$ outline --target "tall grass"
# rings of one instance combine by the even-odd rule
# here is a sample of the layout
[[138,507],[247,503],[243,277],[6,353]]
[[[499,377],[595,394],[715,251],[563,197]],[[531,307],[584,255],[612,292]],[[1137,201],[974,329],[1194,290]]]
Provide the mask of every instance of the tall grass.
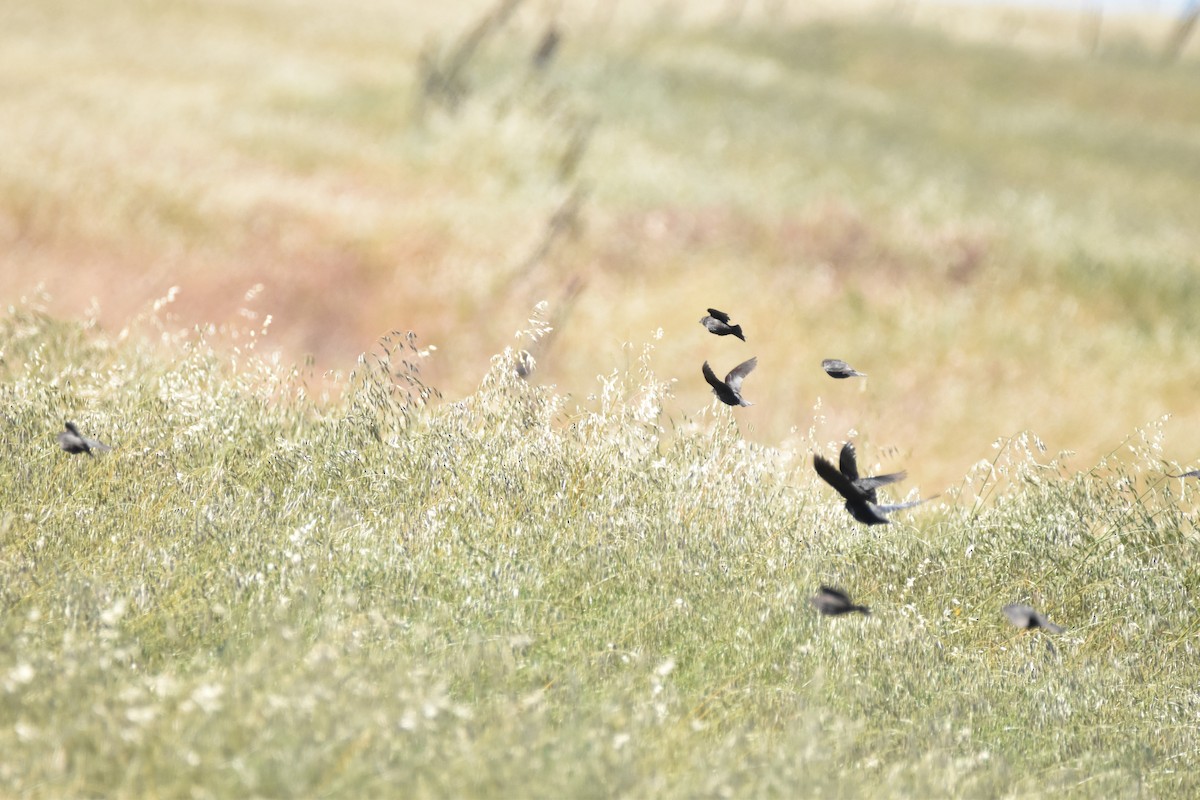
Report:
[[[583,399],[603,365],[623,363],[623,344],[662,327],[657,368],[675,387],[670,413],[694,417],[710,398],[697,367],[720,357],[696,336],[696,321],[709,305],[728,310],[746,326],[749,345],[723,343],[732,363],[757,355],[754,406],[743,414],[748,440],[771,446],[808,427],[807,410],[822,401],[822,438],[833,440],[855,427],[879,449],[898,448],[927,493],[954,484],[989,442],[1015,430],[1036,429],[1054,451],[1078,451],[1081,470],[1134,427],[1168,413],[1173,459],[1197,452],[1193,294],[1200,242],[1191,211],[1200,174],[1196,42],[1171,66],[1158,57],[1165,31],[1108,15],[1095,53],[1078,43],[1076,15],[952,9],[929,3],[750,4],[733,19],[734,3],[565,3],[557,16],[563,46],[545,69],[533,70],[530,58],[552,15],[546,4],[481,2],[433,5],[354,0],[335,11],[311,1],[150,6],[57,0],[10,11],[0,29],[0,50],[17,89],[0,97],[0,293],[12,300],[44,285],[60,318],[89,314],[111,331],[172,286],[181,287],[173,310],[185,324],[238,325],[243,291],[262,285],[255,309],[274,318],[267,341],[291,364],[312,356],[316,375],[344,367],[388,329],[412,330],[439,349],[423,374],[451,399],[466,397],[533,304],[548,299],[556,333],[538,350],[538,380]],[[817,365],[826,357],[846,358],[871,375],[870,390],[858,395],[828,381]],[[425,95],[434,76],[460,86],[452,104]]]
[[[767,448],[745,440],[737,417],[720,407],[689,420],[663,411],[673,388],[657,369],[657,340],[629,347],[629,362],[601,374],[590,411],[517,375],[524,351],[548,331],[538,312],[519,344],[497,355],[477,389],[456,402],[435,403],[421,370],[429,352],[411,336],[393,336],[364,358],[329,399],[309,395],[310,375],[272,363],[228,329],[165,334],[152,346],[143,334],[162,323],[160,309],[123,339],[20,305],[0,321],[0,600],[0,748],[0,793],[21,797],[268,796],[949,796],[1188,797],[1198,789],[1196,590],[1195,485],[1163,477],[1161,430],[1145,427],[1089,472],[1068,470],[1029,433],[1000,441],[951,494],[880,531],[855,524],[810,470],[807,450],[836,444],[808,439],[794,448]],[[821,619],[806,603],[820,582],[842,585],[875,611],[868,619]],[[1029,600],[1069,630],[1059,637],[1015,632],[998,613],[1001,605]],[[64,416],[115,447],[102,458],[69,457],[52,440]]]
[[[1195,352],[1197,75],[1192,55],[1164,69],[1155,48],[1102,36],[1094,54],[1023,22],[1002,41],[949,11],[858,18],[825,11],[729,17],[736,4],[564,9],[562,50],[539,74],[528,63],[547,17],[529,4],[445,4],[416,11],[378,2],[136,5],[58,1],[7,11],[0,38],[15,89],[0,101],[0,288],[9,294],[0,343],[0,795],[28,797],[612,797],[779,796],[1194,797],[1199,773],[1196,481],[1170,478],[1196,449]],[[880,530],[857,525],[810,469],[812,450],[831,455],[853,430],[865,470],[910,470],[898,493],[944,494]],[[746,389],[756,406],[732,411],[713,403],[698,364],[729,364],[760,356]],[[807,602],[822,582],[845,587],[872,616],[824,619]],[[53,437],[68,418],[115,449],[96,458],[63,454]],[[1026,601],[1068,629],[1061,637],[1014,630],[999,610]],[[750,343],[716,340],[695,323],[709,304],[734,312]],[[818,364],[842,356],[872,375],[866,384],[831,383]],[[475,30],[491,31],[457,72],[451,69]],[[419,94],[449,75],[454,99]],[[503,26],[471,27],[511,6]],[[60,310],[96,294],[82,315]]]

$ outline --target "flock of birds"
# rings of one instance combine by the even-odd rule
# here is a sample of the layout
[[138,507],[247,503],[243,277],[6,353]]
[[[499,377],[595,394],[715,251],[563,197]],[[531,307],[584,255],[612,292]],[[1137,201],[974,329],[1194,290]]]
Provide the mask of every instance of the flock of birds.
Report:
[[[908,477],[905,471],[876,476],[860,476],[853,442],[846,442],[841,449],[837,466],[819,454],[813,454],[814,471],[845,500],[845,508],[854,519],[866,525],[889,524],[888,514],[918,505],[934,497],[893,504],[880,504],[877,489]],[[749,406],[753,404],[742,395],[742,386],[746,377],[757,365],[757,358],[753,357],[733,368],[721,381],[706,360],[702,367],[702,373],[718,399],[729,406]],[[823,584],[809,602],[822,615],[839,616],[851,613],[870,615],[869,606],[855,604],[845,591]],[[1024,604],[1009,604],[1002,609],[1003,616],[1020,629],[1042,629],[1050,633],[1062,633],[1065,629],[1051,621],[1032,607]],[[732,324],[729,314],[710,307],[707,315],[698,320],[708,331],[718,336],[732,335],[746,342],[742,326]],[[830,358],[822,361],[823,370],[835,380],[867,376],[842,360]],[[1180,477],[1200,476],[1199,470]]]
[[[813,461],[816,473],[845,499],[845,508],[854,519],[866,525],[889,524],[888,514],[921,504],[934,497],[893,504],[880,504],[877,489],[904,479],[908,475],[904,471],[876,476],[860,476],[854,444],[847,441],[841,449],[837,466],[819,454],[814,454]],[[749,406],[753,404],[742,395],[743,380],[757,367],[757,357],[752,357],[733,368],[721,381],[705,360],[701,372],[718,399],[729,406]],[[850,613],[870,614],[870,607],[854,604],[845,592],[837,588],[823,585],[809,601],[822,615],[838,616]],[[97,439],[84,435],[73,422],[66,421],[64,430],[57,434],[58,445],[68,454],[86,454],[90,457],[111,450],[110,446]],[[1040,628],[1051,633],[1061,633],[1065,630],[1028,605],[1011,603],[1001,610],[1010,623],[1022,629]],[[732,324],[729,314],[713,308],[699,321],[708,331],[718,336],[732,335],[746,342],[741,325]],[[823,370],[835,380],[867,376],[844,361],[830,358],[822,362]],[[1183,478],[1200,477],[1199,469],[1171,477]]]

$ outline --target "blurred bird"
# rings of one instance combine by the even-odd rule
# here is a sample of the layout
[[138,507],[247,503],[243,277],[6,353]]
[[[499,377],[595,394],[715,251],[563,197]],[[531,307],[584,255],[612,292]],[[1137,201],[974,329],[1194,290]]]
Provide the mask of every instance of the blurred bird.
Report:
[[934,497],[925,498],[898,504],[877,504],[877,487],[897,481],[907,476],[904,472],[875,477],[859,478],[854,457],[854,449],[843,446],[840,460],[842,465],[840,470],[822,456],[814,454],[814,467],[819,476],[832,486],[846,500],[845,507],[854,519],[868,525],[889,524],[886,514],[918,505]]
[[730,319],[728,314],[713,308],[708,308],[708,316],[702,317],[699,321],[708,331],[719,336],[733,335],[746,342],[741,325],[729,325]]
[[877,488],[905,479],[908,474],[904,471],[878,476],[860,477],[858,471],[856,460],[856,451],[853,443],[848,441],[842,447],[839,457],[839,470],[857,488],[864,492],[869,502],[877,503]]
[[847,362],[837,359],[824,359],[822,362],[823,369],[832,377],[838,379],[844,379],[852,377],[867,377],[867,375],[858,371],[852,367]]
[[556,54],[562,38],[561,32],[555,22],[550,21],[531,58],[531,64],[534,69],[540,71],[545,69]]
[[1178,475],[1168,475],[1168,477],[1179,478],[1200,477],[1200,469],[1191,471]]
[[822,615],[841,615],[853,612],[870,615],[870,607],[853,604],[848,595],[840,589],[822,585],[818,593],[810,598],[810,602]]
[[94,452],[105,452],[110,451],[111,447],[93,438],[85,437],[74,423],[67,421],[65,425],[66,430],[57,434],[57,440],[61,448],[68,453],[72,454],[85,453],[92,457]]
[[712,388],[714,393],[723,403],[734,406],[749,406],[753,404],[742,397],[741,388],[743,380],[757,366],[757,358],[753,357],[737,366],[727,374],[723,382],[719,380],[709,365],[707,361],[703,363],[702,371],[705,378]]
[[1052,622],[1029,605],[1021,604],[1010,604],[1003,607],[1002,611],[1009,621],[1018,628],[1027,629],[1041,628],[1052,634],[1064,633],[1065,628]]

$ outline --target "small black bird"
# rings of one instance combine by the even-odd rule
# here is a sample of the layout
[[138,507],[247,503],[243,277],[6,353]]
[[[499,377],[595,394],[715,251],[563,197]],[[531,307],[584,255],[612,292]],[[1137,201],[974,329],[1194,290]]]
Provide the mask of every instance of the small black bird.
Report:
[[1001,610],[1012,624],[1019,628],[1026,629],[1041,628],[1052,634],[1064,633],[1065,628],[1052,622],[1029,605],[1021,604],[1009,604]]
[[86,453],[91,457],[96,452],[105,452],[110,451],[111,447],[93,438],[85,437],[74,423],[67,421],[65,425],[66,430],[57,434],[57,441],[63,450],[71,454]]
[[873,503],[877,503],[877,488],[903,480],[908,476],[905,471],[878,476],[860,477],[858,471],[856,460],[856,451],[853,443],[848,441],[842,447],[839,457],[839,471],[852,482],[855,487],[865,492],[868,500]]
[[742,380],[757,366],[757,358],[753,357],[737,366],[727,374],[723,382],[719,380],[709,365],[707,361],[703,363],[702,371],[705,378],[712,388],[714,393],[723,403],[733,406],[749,406],[753,404],[742,397],[741,392]]
[[708,316],[702,317],[699,321],[708,331],[719,336],[733,335],[746,342],[741,325],[729,325],[730,319],[728,314],[713,308],[708,308]]
[[845,508],[858,521],[868,525],[888,524],[887,514],[918,505],[932,498],[925,498],[903,503],[881,505],[877,503],[877,487],[903,479],[907,473],[896,473],[877,477],[859,478],[854,460],[854,451],[852,446],[848,450],[844,445],[841,455],[842,470],[821,456],[814,453],[814,467],[819,475],[846,499]]
[[870,615],[870,607],[853,604],[848,595],[840,589],[822,585],[818,593],[810,598],[810,602],[821,614],[837,616],[853,612]]
[[867,375],[858,371],[852,367],[847,362],[837,359],[823,359],[822,365],[827,374],[836,379],[844,379],[852,377],[867,377]]
[[1200,470],[1194,470],[1178,475],[1168,475],[1168,477],[1179,478],[1200,477]]

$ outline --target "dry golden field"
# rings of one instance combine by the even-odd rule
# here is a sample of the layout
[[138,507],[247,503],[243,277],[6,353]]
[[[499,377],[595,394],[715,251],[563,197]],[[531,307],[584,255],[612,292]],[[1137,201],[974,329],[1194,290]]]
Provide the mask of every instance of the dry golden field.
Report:
[[[172,326],[210,325],[234,337],[268,328],[260,346],[321,372],[346,370],[388,330],[411,330],[437,349],[425,377],[450,400],[476,388],[490,361],[544,299],[555,330],[540,353],[536,381],[555,384],[585,405],[598,381],[653,340],[655,369],[675,379],[674,421],[711,415],[712,399],[698,369],[706,358],[720,372],[754,354],[761,364],[745,385],[754,407],[735,412],[748,439],[786,446],[814,429],[818,442],[861,434],[868,458],[907,468],[926,493],[957,483],[998,437],[1032,429],[1052,451],[1075,450],[1086,467],[1141,425],[1169,413],[1167,451],[1183,465],[1200,458],[1200,311],[1200,71],[1195,42],[1176,65],[1158,62],[1165,21],[1106,17],[1093,41],[1087,17],[909,3],[572,3],[200,2],[160,4],[61,0],[5,8],[0,43],[0,297],[120,331],[175,287]],[[745,324],[749,343],[707,336],[696,321],[712,305]],[[867,383],[830,381],[818,368],[825,356],[843,357],[871,375]],[[533,70],[529,58],[553,18],[562,43],[546,70]],[[456,54],[489,13],[503,17],[455,67]],[[434,83],[451,73],[463,86],[441,94]]]
[[[0,9],[0,611],[0,797],[41,798],[973,798],[1192,798],[1200,796],[1199,482],[1166,474],[1200,466],[1200,61],[1196,46],[1164,63],[1165,21],[943,7],[932,3],[673,2],[321,3],[310,0],[40,0]],[[864,472],[909,470],[883,497],[941,496],[868,528],[811,465],[853,432]],[[761,363],[742,386],[751,408],[716,406],[699,365],[724,371],[754,354]],[[730,312],[750,341],[710,336],[697,322],[709,305]],[[872,613],[826,617],[812,604],[838,586]],[[832,381],[819,367],[834,355],[870,374],[865,381]],[[1040,629],[1014,628],[1010,604],[1027,604],[1054,621]],[[67,419],[112,450],[83,454],[77,437],[55,438]]]

